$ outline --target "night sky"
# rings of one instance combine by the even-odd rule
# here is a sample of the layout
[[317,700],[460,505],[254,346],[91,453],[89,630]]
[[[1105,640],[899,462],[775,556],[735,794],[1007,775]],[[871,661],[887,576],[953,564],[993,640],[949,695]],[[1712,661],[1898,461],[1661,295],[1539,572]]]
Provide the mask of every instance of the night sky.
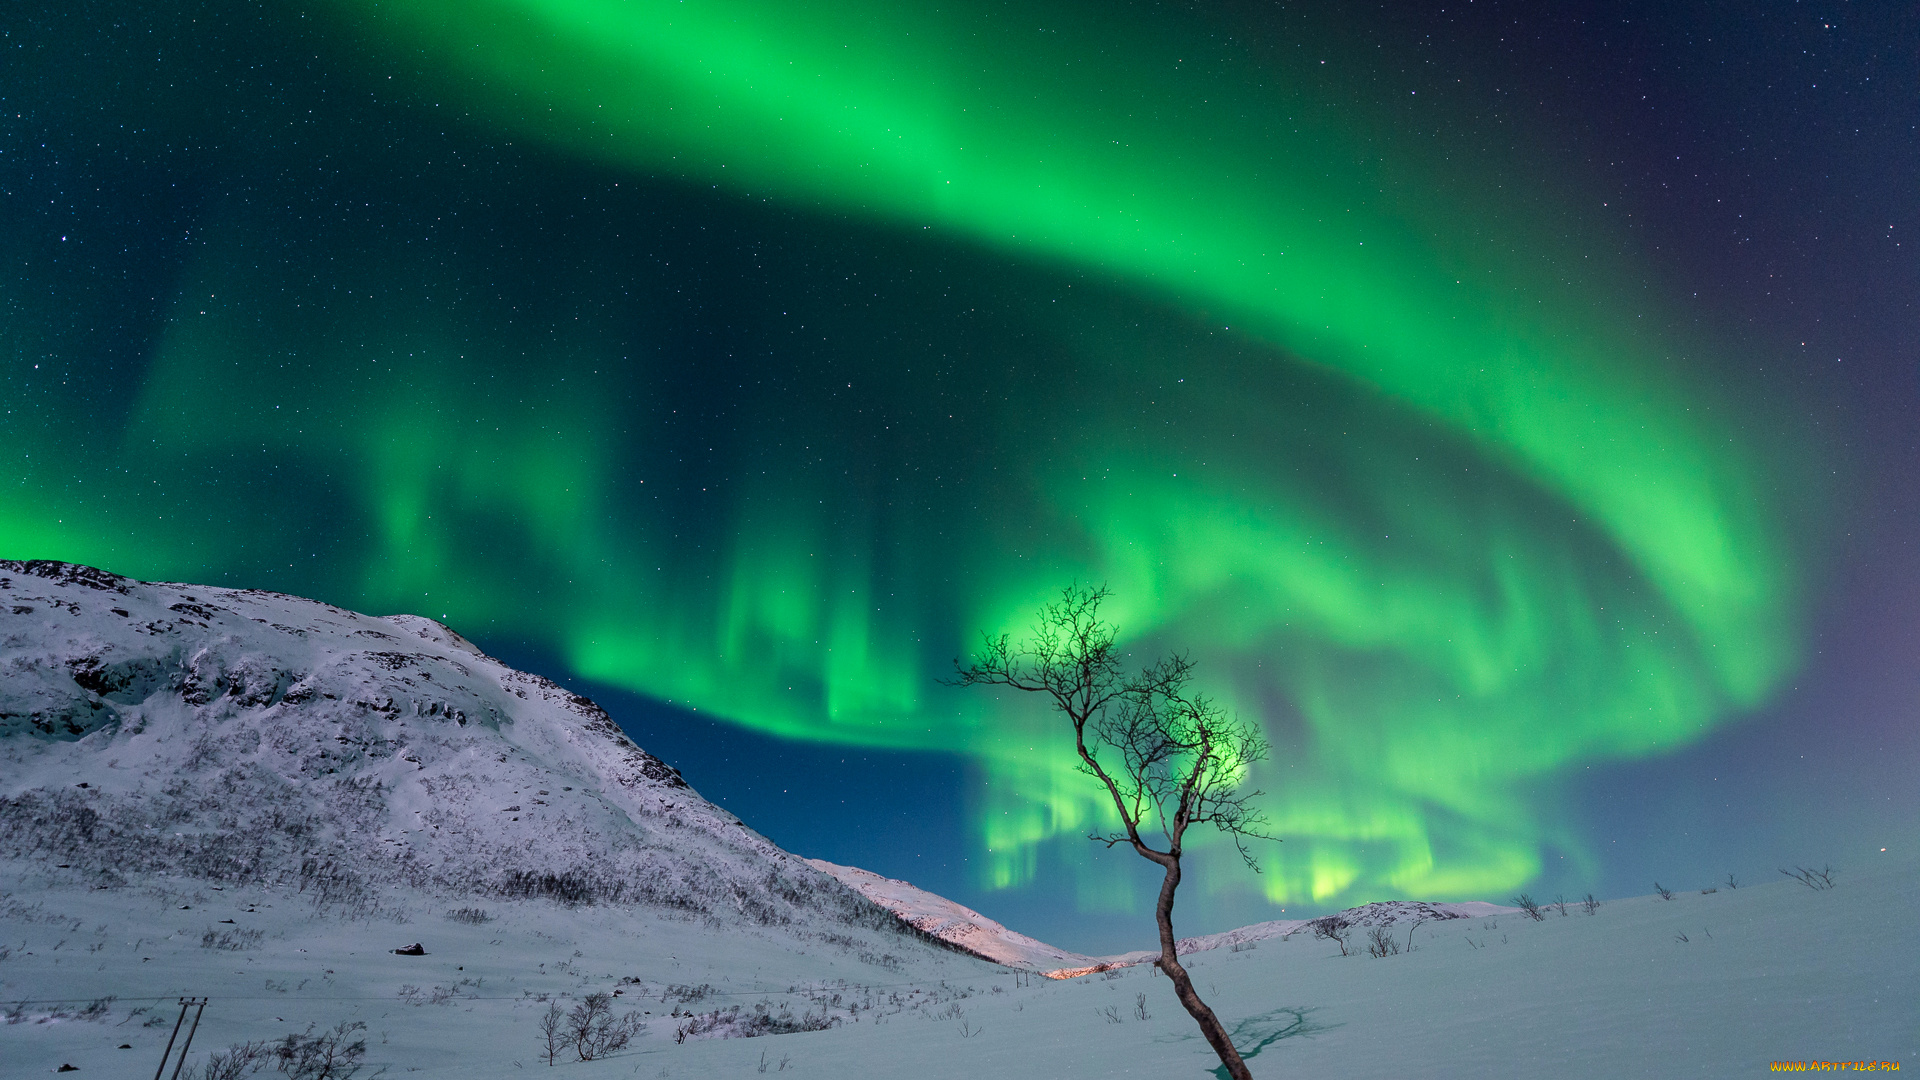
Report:
[[367,611],[435,616],[502,657],[590,693],[706,794],[791,850],[914,880],[1059,945],[1095,952],[1139,947],[1154,883],[1145,862],[1084,840],[1107,819],[1059,724],[1034,703],[941,684],[983,633],[1018,632],[1062,585],[1100,582],[1134,658],[1188,651],[1208,692],[1266,729],[1275,753],[1251,778],[1279,835],[1248,873],[1226,843],[1200,845],[1176,917],[1192,933],[1377,900],[1643,894],[1807,861],[1853,867],[1920,842],[1920,370],[1920,199],[1920,13],[1899,4],[922,4],[740,0],[327,0],[315,3],[13,5],[0,26],[0,557],[83,561],[137,577],[276,589]]

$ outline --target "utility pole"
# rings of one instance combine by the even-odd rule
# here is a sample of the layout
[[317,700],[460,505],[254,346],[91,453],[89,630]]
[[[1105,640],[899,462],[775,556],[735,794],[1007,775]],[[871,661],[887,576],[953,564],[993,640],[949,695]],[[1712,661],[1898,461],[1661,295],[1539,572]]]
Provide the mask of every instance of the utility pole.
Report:
[[168,1060],[172,1054],[172,1049],[189,1008],[196,1006],[193,1025],[189,1028],[186,1042],[182,1045],[178,1063],[170,1080],[178,1080],[203,1012],[208,1002],[207,998],[181,997],[179,1001],[181,1010],[174,1029],[153,1080],[160,1080]]

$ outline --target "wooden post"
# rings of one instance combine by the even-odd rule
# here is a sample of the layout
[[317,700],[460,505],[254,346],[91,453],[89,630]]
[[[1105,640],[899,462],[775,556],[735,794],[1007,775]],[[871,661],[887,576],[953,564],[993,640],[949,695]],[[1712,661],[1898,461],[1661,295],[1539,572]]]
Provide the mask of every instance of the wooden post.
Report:
[[[179,1080],[193,1038],[208,1001],[207,997],[198,998],[194,1022],[189,1028],[187,1039],[182,1045],[181,1052],[170,1080]],[[191,998],[182,998],[182,1018],[188,1005],[196,1004],[196,1000]]]
[[157,1068],[154,1080],[159,1080],[164,1072],[166,1062],[170,1058],[174,1043],[178,1036],[178,1032],[183,1023],[189,1003],[189,999],[180,998],[180,1014],[169,1040],[161,1062]]

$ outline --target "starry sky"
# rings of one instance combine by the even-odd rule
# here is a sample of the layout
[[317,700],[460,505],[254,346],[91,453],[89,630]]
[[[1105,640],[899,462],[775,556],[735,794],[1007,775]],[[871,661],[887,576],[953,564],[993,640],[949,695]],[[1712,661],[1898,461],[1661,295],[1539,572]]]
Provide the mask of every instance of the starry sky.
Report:
[[135,576],[278,589],[364,610],[435,616],[507,660],[587,691],[704,792],[789,849],[910,879],[1060,945],[1092,952],[1137,947],[1155,883],[1142,861],[1086,842],[1108,819],[1055,720],[1035,704],[940,682],[984,634],[1017,633],[1063,584],[1101,582],[1130,656],[1188,652],[1207,691],[1266,730],[1275,752],[1250,778],[1279,836],[1248,873],[1228,844],[1199,843],[1178,916],[1193,933],[1379,899],[1636,894],[1809,861],[1853,865],[1920,840],[1917,333],[1920,17],[1891,5],[1147,4],[717,0],[327,0],[22,7],[0,36],[0,556],[83,561]]

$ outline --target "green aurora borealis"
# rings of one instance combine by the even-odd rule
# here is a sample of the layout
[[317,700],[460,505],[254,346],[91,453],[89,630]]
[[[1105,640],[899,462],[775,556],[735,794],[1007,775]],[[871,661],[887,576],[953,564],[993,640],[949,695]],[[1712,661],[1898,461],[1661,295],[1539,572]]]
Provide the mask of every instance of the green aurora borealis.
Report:
[[[1211,691],[1268,726],[1276,753],[1255,778],[1283,843],[1262,849],[1263,876],[1203,875],[1201,889],[1262,890],[1272,903],[1502,896],[1536,876],[1548,847],[1586,857],[1552,792],[1555,776],[1588,763],[1671,752],[1765,702],[1798,663],[1803,511],[1780,503],[1782,462],[1814,452],[1758,404],[1718,392],[1708,371],[1730,343],[1686,318],[1640,268],[1578,169],[1536,158],[1524,131],[1483,152],[1439,132],[1472,128],[1447,98],[1339,109],[1339,46],[1253,54],[1136,13],[1058,6],[1035,23],[987,6],[914,13],[896,5],[617,0],[338,1],[314,22],[343,55],[369,55],[355,85],[377,87],[400,56],[406,123],[456,131],[434,150],[354,160],[357,135],[324,129],[245,150],[249,187],[199,204],[136,377],[112,386],[52,385],[62,360],[94,346],[46,300],[7,307],[5,361],[53,402],[0,430],[0,450],[28,467],[0,510],[0,551],[188,580],[291,564],[305,587],[361,609],[421,611],[481,637],[489,626],[548,644],[576,673],[784,737],[899,749],[959,750],[976,762],[977,873],[994,889],[1071,869],[1088,907],[1128,907],[1126,885],[1078,839],[1102,811],[1049,716],[937,683],[982,632],[1019,631],[1044,596],[1069,581],[1109,583],[1123,636],[1143,650],[1189,649]],[[566,175],[475,179],[492,137]],[[694,219],[719,207],[745,221],[723,243]],[[299,124],[291,98],[264,111]]]

